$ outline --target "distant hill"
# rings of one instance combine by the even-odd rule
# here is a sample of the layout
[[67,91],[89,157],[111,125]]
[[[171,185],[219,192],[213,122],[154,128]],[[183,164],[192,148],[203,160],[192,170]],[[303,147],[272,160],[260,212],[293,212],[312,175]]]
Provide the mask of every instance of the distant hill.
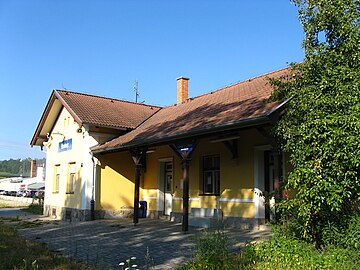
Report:
[[[12,159],[0,161],[0,178],[2,178],[9,175],[17,176],[21,175],[24,177],[29,177],[30,175],[31,163],[32,158],[28,158],[26,159]],[[36,159],[37,165],[38,166],[42,164],[45,164],[46,159],[44,158],[42,159]]]

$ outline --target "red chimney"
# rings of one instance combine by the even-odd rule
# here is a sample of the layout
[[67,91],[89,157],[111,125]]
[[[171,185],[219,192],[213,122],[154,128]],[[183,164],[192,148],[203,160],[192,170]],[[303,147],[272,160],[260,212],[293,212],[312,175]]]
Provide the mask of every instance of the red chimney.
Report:
[[30,177],[33,178],[37,176],[37,171],[36,160],[31,160],[31,164]]
[[189,78],[182,77],[178,77],[180,78],[177,78],[177,102],[178,104],[182,103],[186,100],[188,99],[188,82]]

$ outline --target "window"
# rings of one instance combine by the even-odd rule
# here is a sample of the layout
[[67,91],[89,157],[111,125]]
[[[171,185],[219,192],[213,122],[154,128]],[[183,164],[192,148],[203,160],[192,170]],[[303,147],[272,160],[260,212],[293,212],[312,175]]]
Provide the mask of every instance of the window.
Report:
[[173,175],[172,166],[172,162],[165,162],[164,166],[165,172],[165,192],[169,193],[173,193]]
[[69,194],[73,194],[75,190],[76,172],[76,164],[74,163],[69,163],[69,167],[68,171],[69,171],[68,175],[67,192]]
[[53,193],[58,193],[59,191],[60,175],[60,165],[55,165],[54,170],[54,174],[53,189]]
[[219,195],[220,193],[220,158],[217,154],[212,156],[206,156],[202,158],[202,170],[203,194],[210,195]]

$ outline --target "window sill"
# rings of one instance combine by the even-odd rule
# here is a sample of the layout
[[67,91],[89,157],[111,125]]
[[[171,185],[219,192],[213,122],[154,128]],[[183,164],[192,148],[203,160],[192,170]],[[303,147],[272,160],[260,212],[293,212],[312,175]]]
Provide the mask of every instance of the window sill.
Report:
[[59,191],[53,191],[52,194],[59,194]]
[[198,195],[199,196],[220,196],[220,194],[215,194],[207,193],[203,193]]

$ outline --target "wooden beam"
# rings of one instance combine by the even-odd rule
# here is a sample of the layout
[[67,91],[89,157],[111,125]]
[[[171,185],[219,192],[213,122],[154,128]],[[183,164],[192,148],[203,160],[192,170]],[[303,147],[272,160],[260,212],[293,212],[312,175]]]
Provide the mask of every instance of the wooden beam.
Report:
[[187,230],[188,232],[188,222],[189,216],[188,218],[189,206],[189,171],[190,159],[186,158],[187,159],[183,159],[182,165],[183,175],[183,214],[182,231],[186,232]]
[[223,141],[223,143],[226,147],[231,153],[232,155],[232,159],[237,159],[238,157],[238,141],[237,139],[233,139],[230,141]]
[[136,149],[132,151],[131,152],[132,158],[134,162],[135,166],[135,173],[134,194],[134,207],[133,222],[135,226],[138,222],[139,217],[138,215],[139,209],[140,181],[141,172],[143,164],[144,157],[146,154],[146,149]]
[[276,138],[273,136],[261,126],[257,126],[256,128],[259,133],[264,137],[268,139],[270,144],[272,145],[274,149],[277,149],[278,148],[278,144]]
[[181,142],[170,146],[179,157],[182,161],[183,181],[183,212],[182,227],[182,231],[184,232],[188,231],[189,209],[189,171],[191,159],[191,157],[195,149],[198,142],[197,140],[191,140],[193,141]]

